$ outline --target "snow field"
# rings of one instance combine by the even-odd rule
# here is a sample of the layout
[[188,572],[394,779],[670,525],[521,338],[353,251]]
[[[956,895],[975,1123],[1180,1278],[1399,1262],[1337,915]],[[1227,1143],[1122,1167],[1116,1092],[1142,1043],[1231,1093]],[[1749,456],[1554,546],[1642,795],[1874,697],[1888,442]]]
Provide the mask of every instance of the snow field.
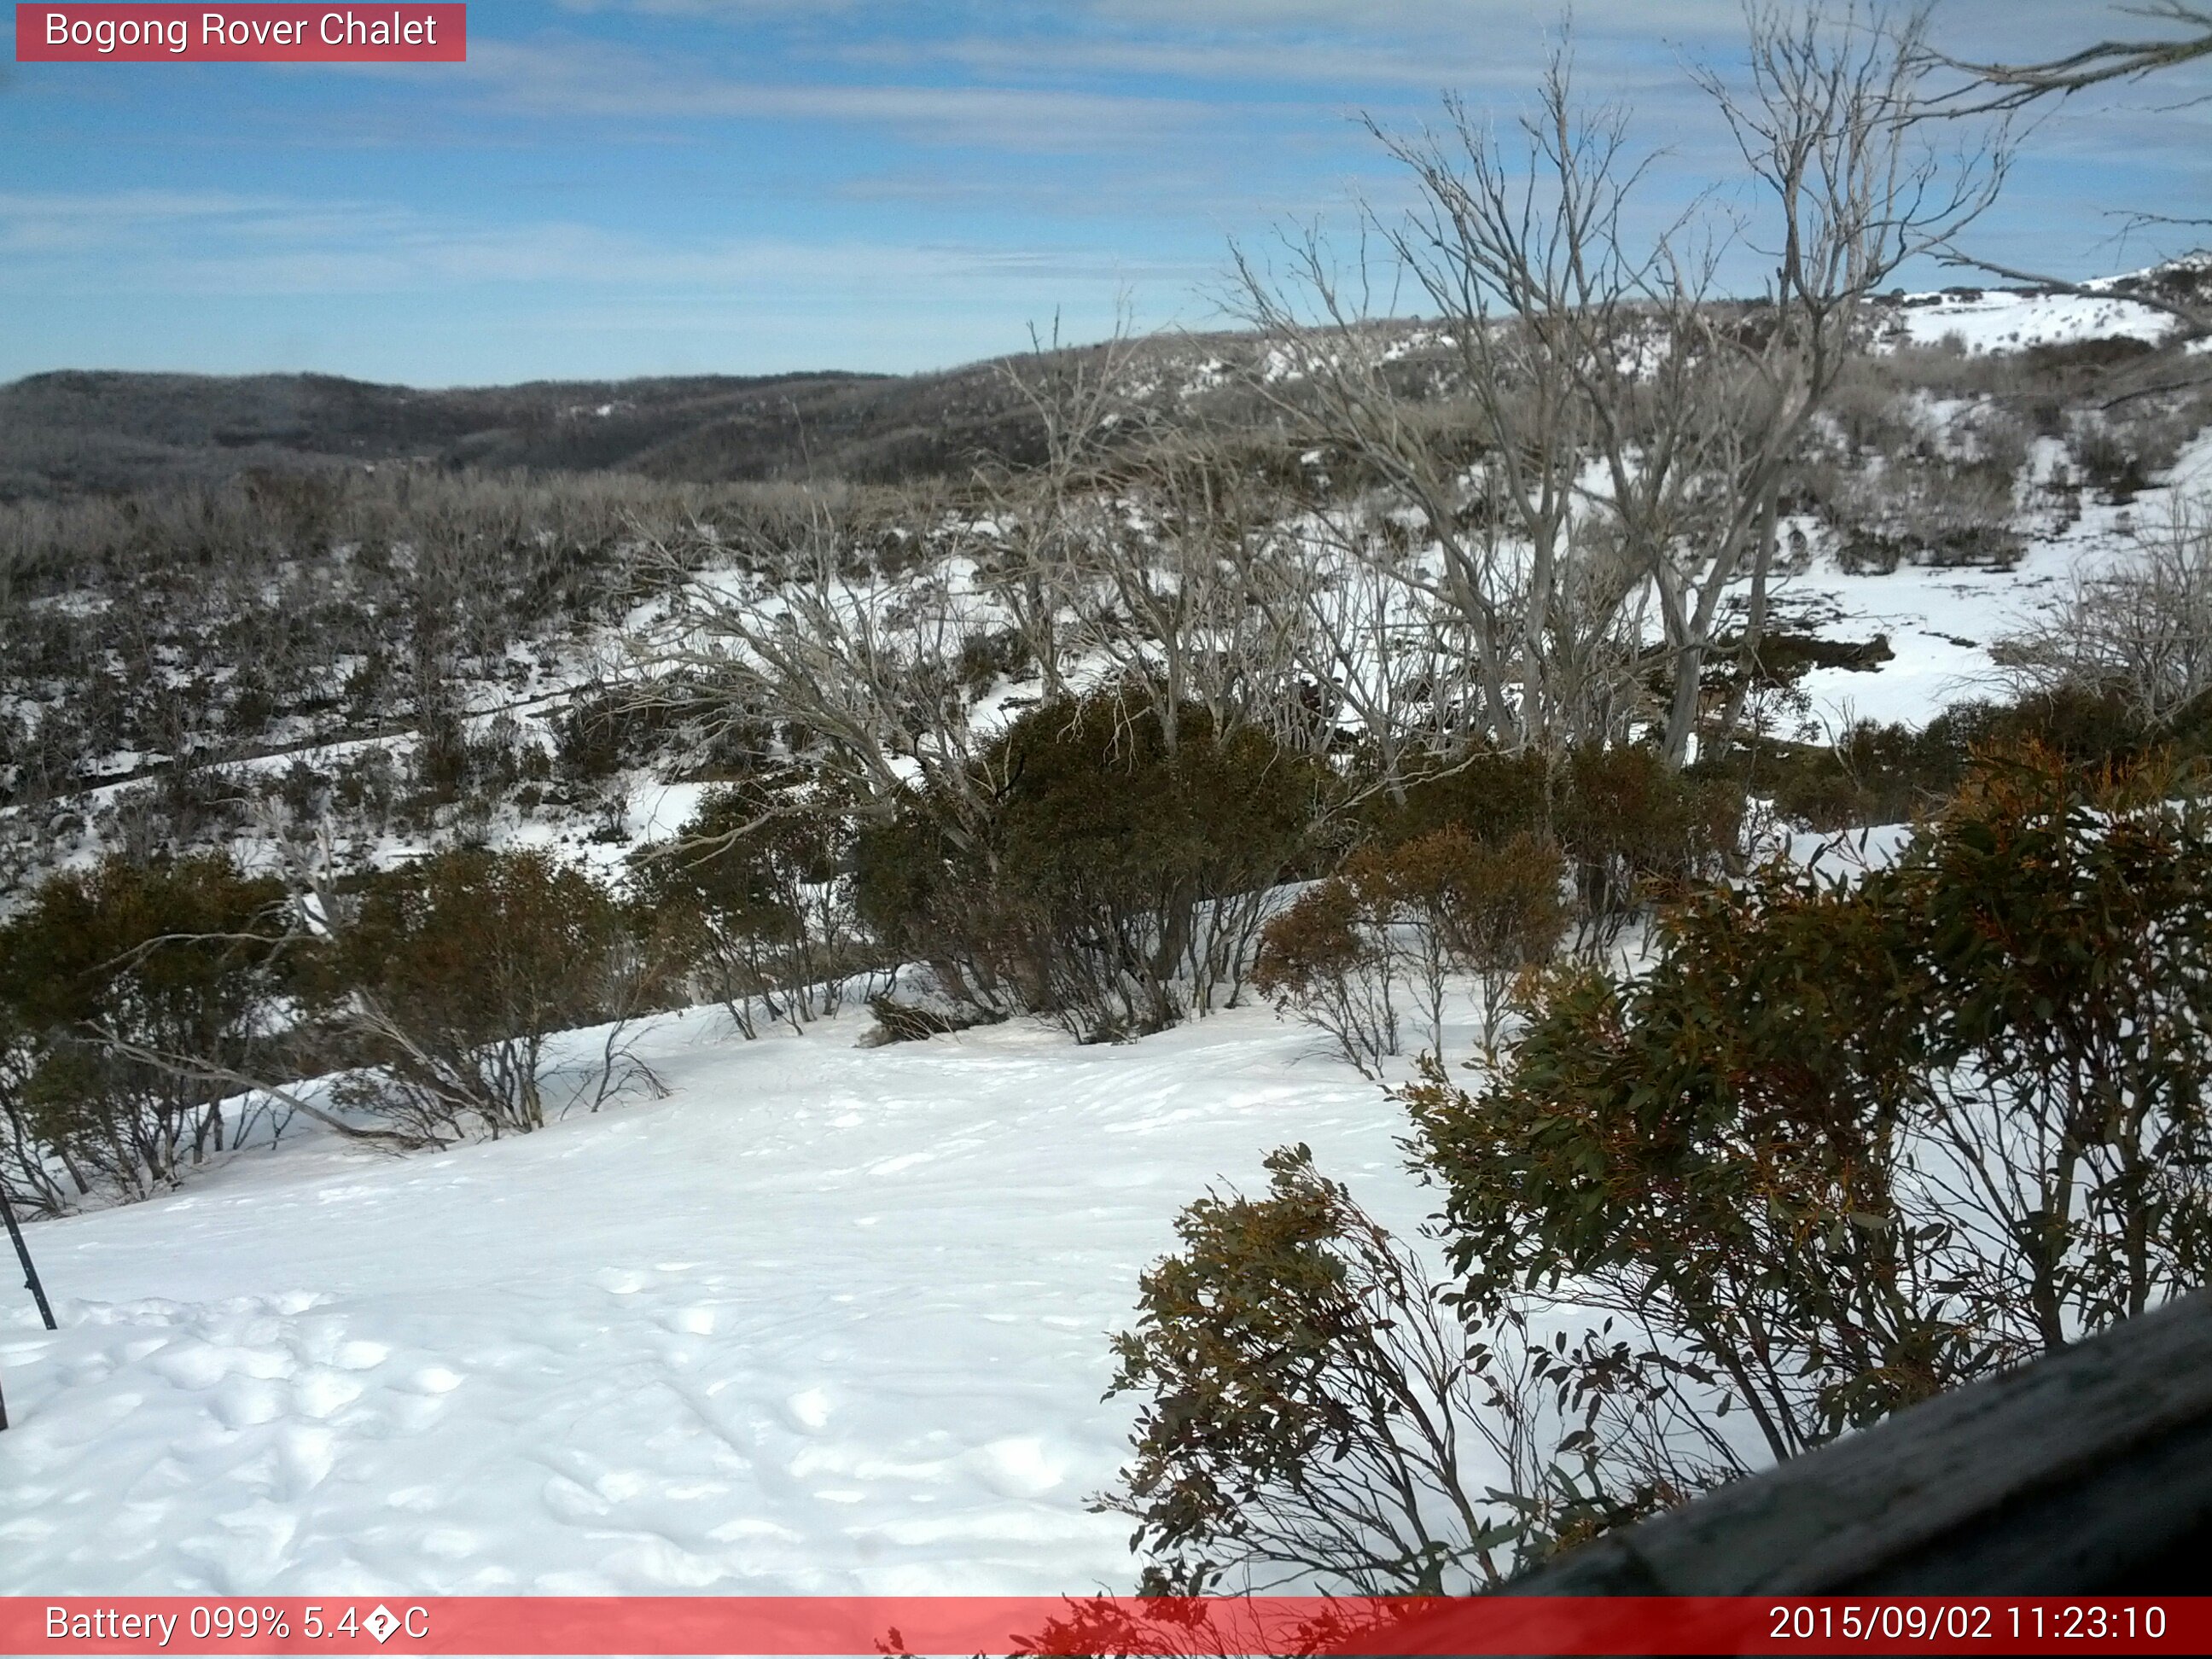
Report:
[[1030,1023],[866,1051],[852,1047],[866,1016],[742,1044],[717,1011],[670,1018],[645,1048],[674,1092],[507,1141],[394,1161],[311,1141],[236,1159],[177,1196],[30,1228],[64,1328],[48,1336],[21,1297],[0,1308],[0,1376],[16,1427],[0,1437],[0,1593],[1050,1593],[1132,1586],[1127,1521],[1085,1511],[1125,1455],[1132,1402],[1100,1401],[1112,1373],[1108,1334],[1130,1322],[1140,1267],[1170,1247],[1176,1211],[1223,1179],[1258,1189],[1265,1150],[1303,1139],[1392,1224],[1410,1231],[1428,1206],[1392,1142],[1401,1119],[1380,1091],[1316,1051],[1315,1033],[1247,1008],[1129,1046],[1085,1048]]
[[2002,698],[2010,691],[1988,647],[2069,597],[2075,576],[2124,565],[2137,554],[2136,535],[2159,525],[2176,496],[2212,493],[2212,429],[2185,446],[2166,482],[2123,507],[2085,498],[2079,518],[2063,528],[2035,529],[2032,517],[2022,556],[2008,568],[1905,564],[1888,573],[1844,574],[1825,552],[1803,574],[1775,578],[1771,599],[1773,624],[1837,640],[1863,640],[1886,633],[1895,655],[1872,669],[1814,667],[1798,682],[1822,731],[1839,731],[1857,718],[1922,726],[1950,704],[1970,698]]

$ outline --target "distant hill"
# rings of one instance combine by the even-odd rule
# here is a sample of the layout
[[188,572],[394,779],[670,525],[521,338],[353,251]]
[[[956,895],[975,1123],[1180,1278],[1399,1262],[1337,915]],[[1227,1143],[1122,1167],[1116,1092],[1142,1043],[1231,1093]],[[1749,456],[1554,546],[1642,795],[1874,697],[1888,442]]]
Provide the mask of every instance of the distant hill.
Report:
[[[236,377],[63,370],[0,386],[0,501],[223,477],[252,468],[311,468],[398,459],[496,469],[619,471],[697,482],[837,477],[865,483],[963,471],[981,455],[1031,459],[1040,434],[996,361],[903,377],[837,373],[567,381],[429,391],[312,374]],[[1959,288],[1875,301],[1875,321],[1893,343],[1931,344],[1955,337],[1972,350],[2077,352],[2099,342],[2142,351],[2176,334],[2178,319],[2137,300],[2202,304],[2212,281],[2212,256],[2198,256],[2093,283],[2091,295],[2032,289]],[[1138,345],[1131,392],[1185,406],[1218,403],[1230,362],[1250,362],[1261,343],[1248,333],[1157,336]],[[1406,318],[1374,325],[1402,336],[1407,368],[1439,347],[1434,325]]]
[[1019,452],[1024,438],[1013,397],[992,364],[936,374],[904,377],[831,374],[528,383],[514,386],[428,391],[312,374],[239,377],[70,371],[35,374],[0,388],[0,499],[123,489],[165,482],[220,478],[252,467],[302,468],[403,459],[496,468],[633,471],[663,477],[708,481],[817,476],[882,480],[964,466],[977,452]]

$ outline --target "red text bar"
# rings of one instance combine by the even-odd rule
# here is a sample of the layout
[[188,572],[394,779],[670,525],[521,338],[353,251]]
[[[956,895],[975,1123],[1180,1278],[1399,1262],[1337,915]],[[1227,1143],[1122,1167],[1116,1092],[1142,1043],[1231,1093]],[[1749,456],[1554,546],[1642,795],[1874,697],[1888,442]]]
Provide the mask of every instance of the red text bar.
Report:
[[462,62],[466,58],[466,5],[459,3],[356,4],[234,3],[193,5],[169,3],[18,3],[15,7],[15,55],[18,62],[120,63],[181,62]]
[[2004,1655],[2069,1652],[2201,1654],[2212,1651],[2212,1597],[1868,1597],[1340,1599],[1291,1597],[1166,1599],[929,1597],[412,1598],[393,1595],[312,1598],[0,1598],[0,1652],[14,1655],[758,1655],[762,1656],[1093,1654],[1209,1656],[1602,1654]]

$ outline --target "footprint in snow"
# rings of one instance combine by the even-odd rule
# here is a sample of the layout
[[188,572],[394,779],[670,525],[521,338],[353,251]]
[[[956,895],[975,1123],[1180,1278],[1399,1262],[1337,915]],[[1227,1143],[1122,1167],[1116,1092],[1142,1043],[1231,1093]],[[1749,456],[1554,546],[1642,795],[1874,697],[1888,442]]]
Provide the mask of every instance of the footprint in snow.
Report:
[[316,1420],[326,1419],[362,1396],[364,1385],[338,1372],[318,1368],[304,1372],[294,1381],[295,1404],[298,1414]]
[[1049,1448],[1040,1437],[1012,1437],[991,1443],[981,1449],[986,1480],[1005,1496],[1015,1498],[1035,1498],[1061,1485],[1066,1472],[1066,1460]]

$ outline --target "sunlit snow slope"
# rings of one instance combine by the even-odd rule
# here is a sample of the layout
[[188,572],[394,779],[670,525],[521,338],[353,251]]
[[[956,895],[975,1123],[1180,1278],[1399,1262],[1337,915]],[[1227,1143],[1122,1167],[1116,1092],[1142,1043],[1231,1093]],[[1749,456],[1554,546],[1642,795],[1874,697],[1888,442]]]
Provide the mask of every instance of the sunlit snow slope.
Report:
[[1176,1208],[1223,1175],[1257,1187],[1263,1151],[1301,1138],[1399,1222],[1422,1210],[1393,1146],[1390,1104],[1304,1032],[1261,1010],[1233,1012],[1132,1046],[1083,1048],[1030,1024],[871,1050],[853,1046],[866,1017],[743,1044],[716,1012],[672,1020],[647,1049],[674,1092],[521,1139],[401,1161],[307,1146],[250,1155],[179,1196],[31,1228],[64,1329],[46,1335],[19,1292],[0,1300],[0,1381],[17,1426],[0,1437],[0,1592],[1047,1592],[1128,1585],[1127,1522],[1085,1511],[1125,1449],[1127,1410],[1100,1400],[1111,1374],[1106,1334],[1128,1322],[1139,1267],[1169,1246]]

